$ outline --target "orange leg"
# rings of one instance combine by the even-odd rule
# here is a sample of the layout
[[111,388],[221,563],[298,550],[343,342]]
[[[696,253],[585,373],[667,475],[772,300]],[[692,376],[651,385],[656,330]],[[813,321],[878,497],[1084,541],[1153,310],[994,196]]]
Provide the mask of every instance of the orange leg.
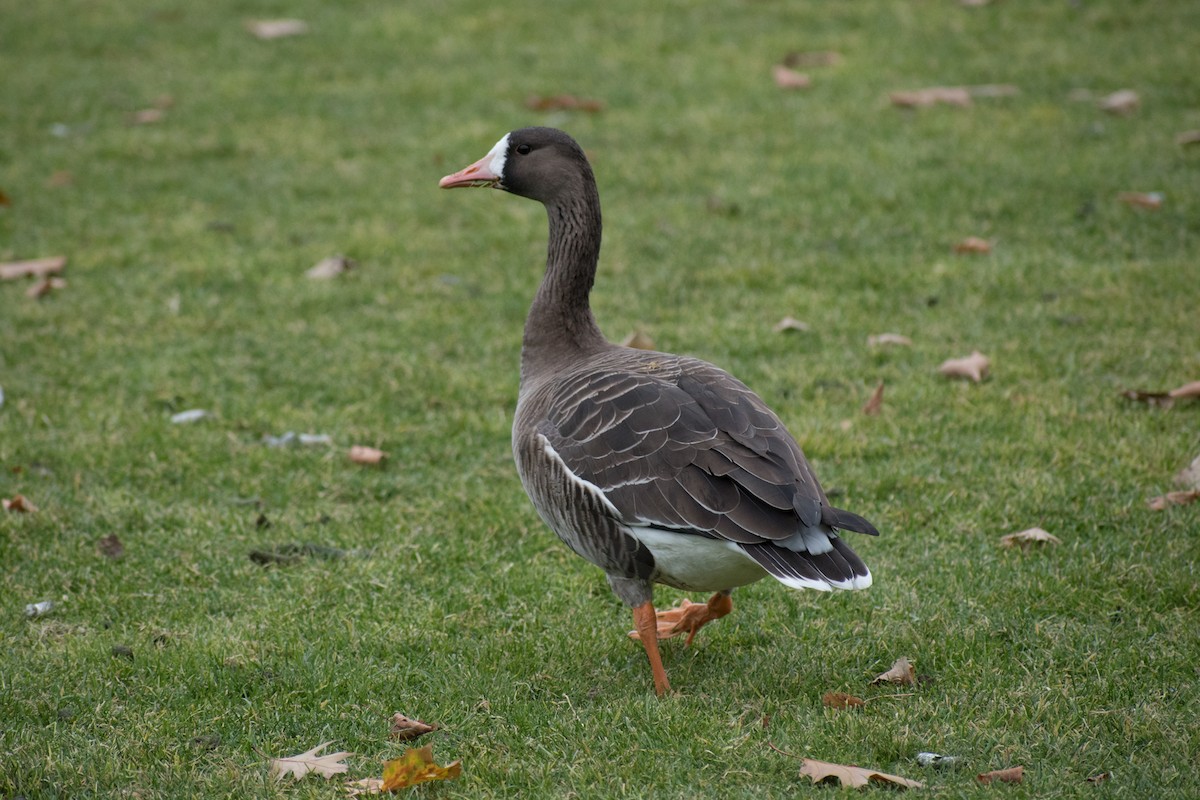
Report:
[[670,692],[670,685],[662,662],[657,643],[657,622],[655,610],[652,601],[647,602],[633,609],[636,638],[640,638],[645,648],[652,670],[656,693],[659,697]]
[[[685,599],[675,608],[657,612],[654,629],[657,639],[667,639],[686,633],[685,646],[690,646],[695,634],[704,624],[720,618],[731,612],[733,603],[728,593],[717,592],[704,604],[694,603]],[[630,633],[631,638],[645,639],[640,628]]]

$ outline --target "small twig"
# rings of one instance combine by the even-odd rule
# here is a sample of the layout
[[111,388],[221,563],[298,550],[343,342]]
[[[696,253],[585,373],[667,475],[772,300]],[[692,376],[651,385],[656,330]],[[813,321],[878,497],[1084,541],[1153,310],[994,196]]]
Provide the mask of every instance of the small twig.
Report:
[[801,759],[804,757],[797,756],[781,749],[774,745],[772,741],[768,740],[767,743],[770,748],[781,754],[794,759]]

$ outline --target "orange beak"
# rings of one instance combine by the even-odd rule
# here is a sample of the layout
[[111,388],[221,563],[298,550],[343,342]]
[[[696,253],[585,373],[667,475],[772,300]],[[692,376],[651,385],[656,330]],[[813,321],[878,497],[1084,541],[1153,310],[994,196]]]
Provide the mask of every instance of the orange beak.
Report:
[[443,177],[439,182],[439,188],[476,187],[497,187],[501,177],[493,173],[490,168],[492,154],[490,153],[479,160],[455,173]]

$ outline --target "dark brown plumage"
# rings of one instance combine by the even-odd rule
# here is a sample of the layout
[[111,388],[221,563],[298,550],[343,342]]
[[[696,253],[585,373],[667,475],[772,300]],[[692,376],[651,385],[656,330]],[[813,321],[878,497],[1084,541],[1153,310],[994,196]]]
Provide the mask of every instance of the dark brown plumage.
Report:
[[[686,632],[689,643],[699,626],[730,611],[729,591],[769,574],[792,588],[859,589],[870,586],[870,571],[837,533],[838,529],[877,535],[875,528],[861,516],[831,506],[798,445],[767,405],[740,381],[715,366],[696,359],[626,348],[605,340],[588,305],[600,250],[601,226],[599,199],[592,170],[577,143],[559,130],[528,127],[506,135],[485,158],[441,180],[441,187],[490,186],[543,202],[549,218],[548,266],[527,318],[523,340],[520,391],[513,429],[513,451],[522,482],[540,516],[572,550],[604,570],[615,593],[634,610],[636,635],[647,648],[659,694],[670,689],[655,640]],[[716,590],[711,601],[655,614],[651,586],[657,582],[688,590]]]

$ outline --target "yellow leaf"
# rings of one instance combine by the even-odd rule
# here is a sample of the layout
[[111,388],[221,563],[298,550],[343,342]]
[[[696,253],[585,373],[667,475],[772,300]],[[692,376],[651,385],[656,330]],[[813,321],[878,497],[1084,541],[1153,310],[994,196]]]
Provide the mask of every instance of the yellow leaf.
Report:
[[458,777],[461,773],[461,761],[455,761],[443,767],[436,764],[433,759],[431,745],[419,748],[411,748],[400,758],[385,763],[384,767],[382,791],[391,791],[408,787],[431,780],[445,780]]

